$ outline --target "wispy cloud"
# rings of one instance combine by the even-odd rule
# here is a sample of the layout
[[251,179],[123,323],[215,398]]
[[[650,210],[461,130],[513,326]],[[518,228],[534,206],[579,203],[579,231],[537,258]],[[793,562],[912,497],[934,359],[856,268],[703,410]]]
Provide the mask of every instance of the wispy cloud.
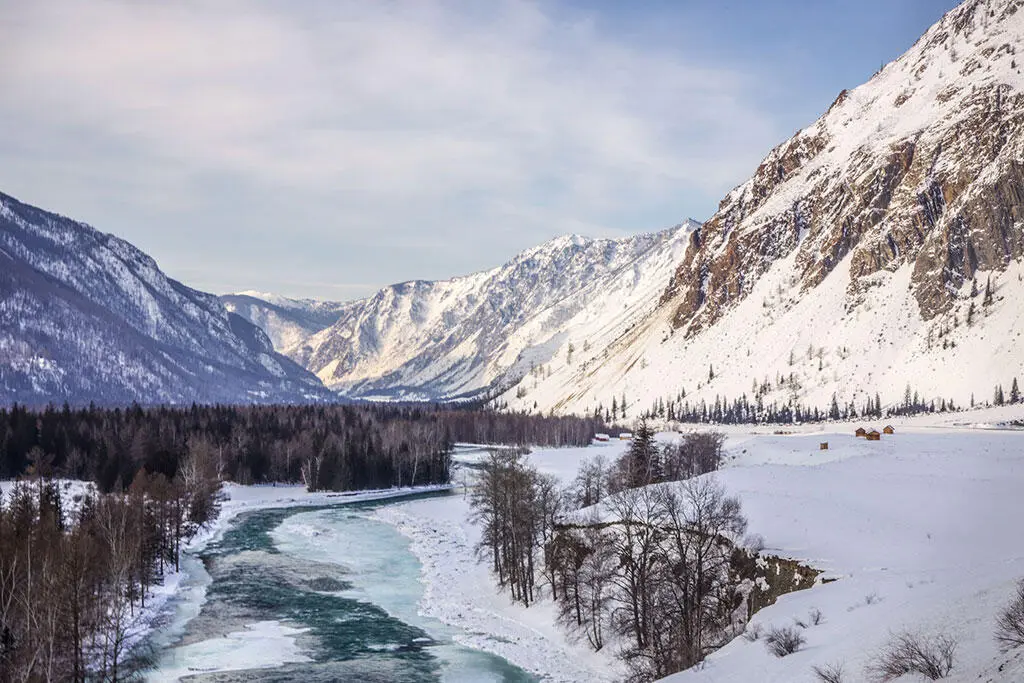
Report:
[[[584,15],[552,12],[552,5],[513,0],[489,2],[198,2],[165,3],[104,0],[0,3],[0,119],[9,130],[31,128],[67,142],[62,149],[49,149],[49,163],[95,164],[116,176],[119,171],[134,184],[159,186],[173,176],[183,204],[216,202],[206,178],[231,186],[233,202],[270,193],[319,206],[298,230],[331,232],[331,239],[398,241],[417,237],[443,245],[462,238],[462,247],[492,245],[488,232],[517,247],[581,225],[608,234],[616,227],[609,217],[632,205],[661,204],[679,193],[713,196],[743,177],[776,132],[744,95],[748,85],[740,74],[600,33]],[[0,150],[12,151],[14,133],[0,134]],[[138,201],[161,201],[152,186]],[[496,253],[485,265],[509,255]]]

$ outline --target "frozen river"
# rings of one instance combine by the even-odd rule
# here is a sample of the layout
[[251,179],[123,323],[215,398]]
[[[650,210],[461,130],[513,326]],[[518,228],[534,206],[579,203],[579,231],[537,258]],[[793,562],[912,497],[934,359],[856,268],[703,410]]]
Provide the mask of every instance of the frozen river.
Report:
[[534,681],[533,677],[499,657],[454,643],[455,630],[439,621],[417,615],[417,604],[422,596],[421,568],[406,539],[391,526],[370,517],[375,508],[395,502],[374,502],[315,508],[302,507],[260,510],[238,516],[225,534],[197,555],[186,557],[187,576],[166,623],[152,636],[156,665],[146,680],[233,681],[365,681],[369,682],[472,681]]

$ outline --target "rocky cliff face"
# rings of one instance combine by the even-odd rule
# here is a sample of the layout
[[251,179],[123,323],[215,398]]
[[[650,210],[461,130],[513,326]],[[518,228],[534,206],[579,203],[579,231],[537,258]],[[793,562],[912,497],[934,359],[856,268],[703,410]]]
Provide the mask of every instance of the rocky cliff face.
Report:
[[932,27],[909,51],[856,90],[843,91],[821,119],[772,151],[748,181],[726,196],[717,213],[692,237],[693,245],[662,296],[662,303],[673,308],[673,326],[692,336],[719,320],[727,309],[749,294],[753,283],[777,260],[796,252],[797,285],[803,292],[819,285],[847,255],[851,257],[850,301],[854,301],[864,278],[908,264],[914,269],[910,287],[926,321],[952,308],[961,287],[979,271],[1000,271],[1024,253],[1024,173],[1024,55],[1016,55],[1024,40],[1024,9],[1020,0],[969,0]]
[[311,374],[274,351],[266,334],[240,317],[227,312],[216,296],[193,290],[165,276],[151,258],[128,243],[73,220],[32,207],[0,193],[0,404],[62,402],[103,404],[217,402],[237,403],[315,400],[331,396]]

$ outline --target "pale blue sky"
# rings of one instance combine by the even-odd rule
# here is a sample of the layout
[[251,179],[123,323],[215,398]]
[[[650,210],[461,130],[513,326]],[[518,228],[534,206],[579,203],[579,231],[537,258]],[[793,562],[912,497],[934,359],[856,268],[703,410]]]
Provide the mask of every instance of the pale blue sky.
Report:
[[310,0],[142,2],[123,0],[0,0],[0,190],[124,237],[154,256],[168,273],[192,286],[216,292],[257,289],[291,295],[342,299],[365,295],[385,284],[415,278],[443,278],[497,265],[518,251],[568,231],[602,237],[661,229],[690,216],[706,220],[728,190],[745,179],[769,149],[818,117],[842,88],[855,87],[911,44],[955,2],[922,0],[688,2],[683,0],[526,2]]

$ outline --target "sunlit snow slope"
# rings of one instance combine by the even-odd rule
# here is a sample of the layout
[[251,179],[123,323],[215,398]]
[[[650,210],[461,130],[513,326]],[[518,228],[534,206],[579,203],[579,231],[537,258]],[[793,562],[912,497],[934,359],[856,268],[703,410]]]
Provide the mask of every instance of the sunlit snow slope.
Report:
[[345,310],[335,324],[286,351],[288,355],[318,375],[328,387],[352,397],[387,399],[452,399],[473,396],[515,384],[525,376],[535,376],[554,361],[578,367],[653,310],[663,286],[685,251],[689,235],[698,225],[690,221],[667,231],[615,240],[565,236],[519,254],[510,262],[495,269],[445,281],[413,281],[391,286]]

